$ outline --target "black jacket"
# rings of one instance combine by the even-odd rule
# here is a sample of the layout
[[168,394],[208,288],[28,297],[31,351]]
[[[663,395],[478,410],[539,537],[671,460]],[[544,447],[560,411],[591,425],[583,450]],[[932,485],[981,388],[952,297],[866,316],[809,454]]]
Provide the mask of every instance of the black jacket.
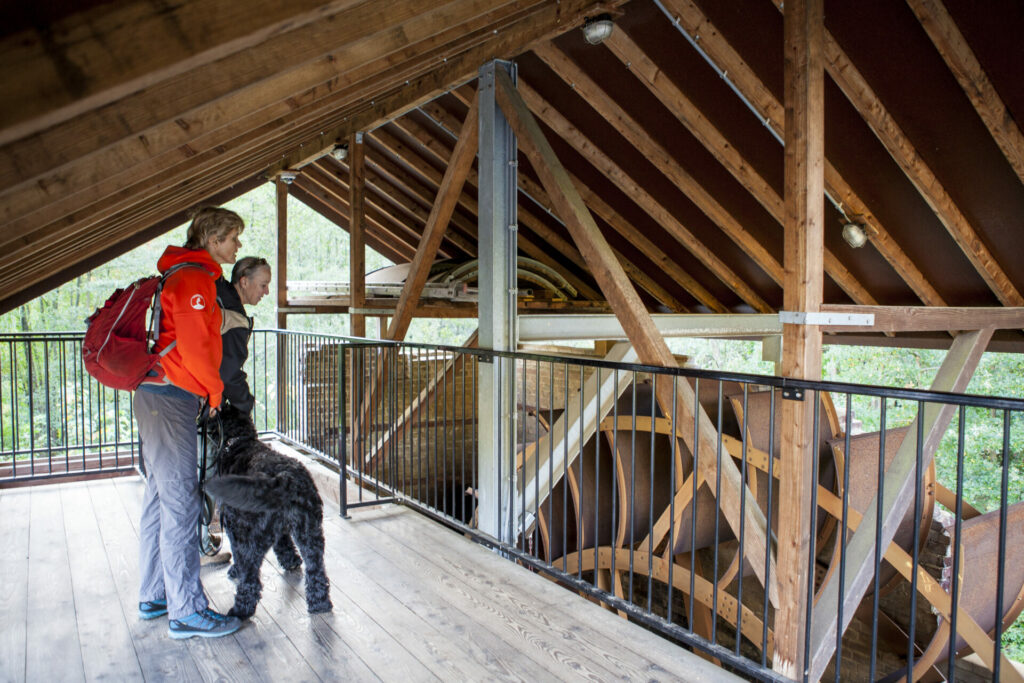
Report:
[[245,310],[235,287],[222,277],[216,281],[217,299],[222,311],[221,335],[223,351],[220,373],[224,386],[223,398],[244,413],[251,413],[254,405],[254,398],[247,383],[247,376],[242,368],[248,356],[248,344],[254,321],[245,314]]

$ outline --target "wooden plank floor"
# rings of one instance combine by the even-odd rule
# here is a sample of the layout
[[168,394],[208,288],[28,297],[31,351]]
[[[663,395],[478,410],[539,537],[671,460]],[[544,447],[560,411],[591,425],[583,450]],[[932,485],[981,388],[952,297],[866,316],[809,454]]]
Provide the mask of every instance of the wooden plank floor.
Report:
[[[341,520],[336,505],[325,503],[327,558],[334,612],[311,616],[305,611],[302,574],[282,572],[270,554],[263,568],[264,595],[255,615],[238,633],[221,639],[173,641],[166,635],[166,618],[143,622],[137,618],[137,527],[143,484],[136,477],[0,490],[0,681],[168,680],[181,681],[332,681],[623,680],[724,681],[733,677],[696,656],[527,571],[406,508],[391,506],[354,510],[350,520]],[[203,567],[203,583],[214,607],[224,612],[232,605],[234,585],[226,576],[227,565]]]

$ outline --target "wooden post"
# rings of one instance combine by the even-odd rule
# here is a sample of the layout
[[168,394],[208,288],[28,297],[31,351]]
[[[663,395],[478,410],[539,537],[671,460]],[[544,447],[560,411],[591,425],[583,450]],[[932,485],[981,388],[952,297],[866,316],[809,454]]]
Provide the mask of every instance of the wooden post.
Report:
[[[276,266],[277,288],[277,329],[286,329],[287,317],[285,310],[288,304],[287,297],[287,211],[288,185],[279,174],[275,180],[277,215],[277,233]],[[279,335],[277,341],[277,430],[283,432],[285,428],[286,406],[287,370],[286,339]]]
[[[350,194],[350,219],[349,223],[350,245],[349,259],[350,263],[350,308],[359,309],[365,307],[365,250],[364,227],[364,204],[365,174],[363,132],[356,132],[349,137],[348,148],[348,163],[350,174],[349,190]],[[350,332],[353,337],[366,337],[366,318],[362,313],[350,313]]]
[[[824,162],[823,109],[823,0],[787,0],[784,10],[785,189],[784,260],[784,306],[787,311],[818,312],[822,303],[823,283]],[[812,463],[817,451],[813,442],[814,400],[809,396],[803,401],[783,400],[780,475],[780,509],[788,511],[778,519],[778,584],[780,605],[775,615],[775,642],[774,671],[798,680],[805,667],[805,631],[808,619],[808,590],[813,574],[810,558]],[[821,330],[813,325],[787,324],[783,326],[783,373],[785,377],[821,380]]]

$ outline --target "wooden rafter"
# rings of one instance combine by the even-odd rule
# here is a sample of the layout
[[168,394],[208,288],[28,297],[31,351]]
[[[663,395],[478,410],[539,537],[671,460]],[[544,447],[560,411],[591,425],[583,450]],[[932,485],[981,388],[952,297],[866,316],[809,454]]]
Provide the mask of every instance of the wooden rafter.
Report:
[[[520,249],[530,256],[555,269],[564,277],[585,297],[592,300],[600,300],[600,296],[591,286],[563,267],[557,258],[552,257],[543,245],[537,244],[524,235],[520,234],[517,241]],[[449,152],[446,147],[415,122],[403,118],[395,125],[423,145],[420,151],[429,156],[438,164],[447,164]],[[412,165],[421,175],[435,183],[440,182],[440,173],[418,156],[406,156],[402,159]],[[545,230],[542,220],[523,207],[519,209],[518,216],[519,222],[537,234],[543,235]],[[460,205],[474,215],[478,215],[478,206],[476,200],[464,195],[460,200]],[[574,249],[564,250],[559,244],[549,241],[549,246],[553,246],[564,257],[582,267],[582,262],[572,256]],[[478,175],[475,170],[471,170],[466,182],[467,186],[475,188],[478,184]],[[449,130],[461,129],[462,123],[449,117],[444,121]],[[397,153],[400,149],[392,138],[390,150]],[[474,240],[477,234],[475,224],[470,226]]]
[[[498,70],[496,98],[518,139],[520,148],[528,157],[587,262],[636,350],[640,362],[671,367],[676,365],[675,360],[593,220],[522,98],[518,96],[507,74]],[[698,419],[701,425],[699,443],[686,442],[692,452],[699,453],[698,466],[710,482],[721,476],[721,496],[719,504],[730,527],[738,534],[742,518],[751,557],[768,558],[768,544],[766,520],[758,507],[740,505],[741,492],[745,485],[731,460],[724,460],[720,469],[716,463],[715,446],[710,435],[718,433],[687,383],[677,382],[674,387],[665,382],[658,386],[657,399],[666,415],[676,413],[683,424]],[[778,605],[774,584],[766,582],[764,563],[753,562],[755,572],[766,587],[771,603]],[[777,576],[772,565],[768,571]]]
[[[396,138],[386,134],[375,133],[376,139],[381,143],[388,154],[392,154],[414,168],[424,180],[414,180],[393,162],[389,164],[388,173],[394,177],[402,176],[401,183],[409,188],[410,192],[421,196],[426,190],[420,186],[421,181],[439,185],[441,181],[441,173],[411,150],[406,150]],[[581,293],[592,300],[600,299],[599,295],[586,283],[574,274],[563,267],[559,260],[552,257],[544,247],[520,235],[518,242],[519,246],[525,253],[558,271]],[[453,223],[463,228],[476,240],[478,226],[455,213]],[[464,194],[459,199],[460,206],[474,215],[478,212],[477,201]],[[423,132],[410,122],[406,122],[406,129],[412,132],[416,140],[423,139]],[[438,147],[433,152],[440,163],[448,164],[448,155]],[[520,213],[520,223],[534,225],[532,217],[527,213]],[[471,170],[466,182],[467,186],[475,186],[477,179],[476,172]],[[462,127],[460,121],[453,129]]]
[[[371,169],[368,173],[368,177],[371,181],[369,186],[374,195],[394,209],[419,225],[424,225],[429,216],[429,209],[422,206],[399,187],[391,183],[388,178],[377,173]],[[456,239],[460,250],[470,257],[477,257],[477,246],[474,233],[465,229],[469,222],[463,217],[459,216],[457,221],[454,213],[449,229],[455,235],[454,227],[458,227],[460,233]],[[446,233],[446,240],[452,236]]]
[[[295,107],[285,100],[291,97],[302,105],[328,94],[323,85],[333,80],[332,89],[341,89],[363,76],[360,67],[370,66],[377,77],[381,70],[374,62],[398,49],[407,49],[422,41],[436,40],[438,21],[453,20],[457,27],[478,17],[481,8],[469,0],[459,0],[445,11],[424,12],[419,0],[395,0],[384,13],[372,2],[363,2],[331,17],[332,21],[320,21],[285,32],[264,42],[258,51],[245,51],[188,71],[119,100],[116,106],[90,111],[40,135],[16,142],[0,150],[0,156],[20,160],[18,167],[0,165],[0,169],[21,170],[16,181],[0,173],[0,187],[24,190],[0,214],[5,219],[24,212],[29,206],[37,208],[92,184],[95,177],[107,177],[126,172],[125,160],[159,156],[205,136],[217,143],[225,142],[223,137],[214,137],[218,131],[228,132],[232,123],[253,119],[253,102],[277,103],[271,110],[256,112],[261,121]],[[65,168],[65,158],[75,159],[74,168]],[[331,53],[343,44],[348,49]],[[211,101],[217,104],[196,111]]]
[[0,145],[25,137],[127,95],[258,44],[282,30],[297,28],[358,3],[351,0],[303,0],[285,5],[271,0],[259,0],[244,7],[229,0],[187,0],[166,8],[141,0],[121,4],[107,12],[84,12],[65,17],[42,29],[27,29],[0,42],[0,59],[6,67],[0,71],[0,90],[18,107],[5,107],[0,114]]
[[387,338],[393,340],[403,340],[411,320],[412,314],[433,263],[437,250],[459,198],[463,184],[470,171],[476,155],[478,138],[477,122],[478,108],[475,100],[469,110],[460,135],[453,152],[436,199],[408,274],[394,314],[387,330]]
[[958,27],[940,0],[906,0],[988,129],[1002,152],[1020,180],[1024,183],[1024,137],[1020,128],[1008,110]]
[[[615,256],[626,272],[630,280],[653,297],[656,301],[675,312],[685,312],[689,309],[642,268],[632,262],[618,250],[613,250]],[[575,246],[565,240],[528,211],[520,200],[519,209],[519,221],[540,236],[563,256],[585,271],[587,266]],[[557,220],[545,189],[524,174],[520,174],[519,179],[520,190],[529,195],[533,202],[538,203]],[[465,104],[472,93],[467,86],[463,86],[453,91],[453,95]],[[447,116],[433,109],[426,108],[442,122]],[[617,214],[607,213],[601,217],[609,222],[616,220]],[[596,292],[593,298],[598,299],[603,298]],[[688,282],[686,278],[681,278],[680,283]],[[601,203],[600,207],[606,207],[607,203]],[[520,232],[520,243],[523,237]]]
[[[348,195],[348,182],[339,178],[336,171],[327,171],[320,164],[307,166],[297,182],[309,190],[318,192],[327,202],[332,203],[345,213],[346,218],[345,227],[349,229],[348,217],[351,212]],[[419,232],[399,218],[385,211],[379,210],[377,203],[371,199],[365,206],[364,219],[370,232],[381,240],[397,242],[413,249],[418,242]]]
[[[692,0],[665,0],[665,4],[679,21],[679,25],[691,35],[699,36],[701,47],[727,75],[737,88],[754,107],[763,121],[772,128],[781,139],[784,134],[784,107],[742,58],[729,44]],[[946,305],[942,298],[896,242],[873,213],[834,166],[826,161],[825,172],[826,187],[831,195],[843,204],[848,214],[857,216],[863,221],[870,234],[872,244],[923,302],[929,305]]]
[[[667,77],[624,31],[615,31],[605,44],[666,106],[747,190],[769,213],[781,227],[784,220],[783,199],[775,190],[742,156],[736,148]],[[827,247],[824,254],[826,272],[856,303],[873,305],[878,302]],[[773,260],[779,271],[770,274],[777,283],[782,283],[782,266]],[[573,73],[581,71],[572,64]],[[748,235],[749,240],[756,242],[753,237]],[[588,83],[588,88],[598,86]]]
[[772,308],[747,284],[726,265],[669,211],[644,189],[641,184],[605,154],[527,84],[520,82],[519,90],[530,109],[556,133],[581,153],[595,168],[618,186],[683,246],[745,302],[760,312],[773,312]]
[[952,199],[937,177],[919,154],[913,144],[881,102],[863,76],[828,31],[825,31],[825,59],[829,74],[922,196],[981,276],[1002,303],[1008,306],[1024,306],[1024,300],[993,255]]
[[[291,188],[292,195],[341,228],[347,231],[348,227],[348,213],[337,203],[328,199],[329,195],[318,186],[310,188],[304,179],[299,179]],[[365,239],[367,245],[386,258],[395,263],[406,263],[411,261],[415,253],[415,248],[398,240],[381,241],[375,233],[373,224],[369,223]]]
[[[593,4],[586,0],[568,0],[556,6],[537,2],[519,10],[510,5],[466,19],[488,22],[467,33],[467,24],[445,19],[416,32],[398,30],[377,38],[345,43],[343,51],[336,36],[317,66],[331,65],[320,85],[273,94],[274,77],[189,110],[187,116],[174,114],[155,125],[112,119],[94,122],[96,134],[82,133],[77,117],[46,132],[55,136],[48,145],[39,136],[14,142],[37,147],[0,148],[0,175],[19,169],[0,183],[5,227],[0,268],[0,296],[7,296],[40,280],[43,273],[66,268],[197,201],[258,172],[326,131],[342,139],[354,130],[367,129],[414,102],[443,91],[471,76],[479,63],[496,55],[513,55],[531,42],[578,21]],[[25,262],[29,254],[16,252],[41,240],[49,245],[45,261]],[[249,59],[269,59],[275,77],[289,73],[301,80],[300,70],[283,71],[272,53],[251,51]],[[127,110],[127,99],[115,103],[125,117],[160,113],[160,107]],[[193,95],[188,85],[171,90],[167,99],[180,101]],[[472,11],[464,2],[448,7]],[[106,109],[93,114],[112,116]],[[75,243],[64,250],[63,241]]]
[[[518,209],[519,222],[541,238],[563,258],[585,271],[586,265],[575,246],[566,241],[525,206],[520,198]],[[658,301],[674,310],[682,305],[640,269],[619,254],[620,260],[638,283]],[[453,116],[442,108],[435,104],[422,107],[423,112],[433,120],[451,130],[459,123]],[[526,192],[535,202],[545,202],[547,198],[544,189],[520,173],[519,189]],[[602,297],[588,285],[581,289],[578,285],[577,289],[587,298],[599,301]],[[530,240],[520,231],[518,238],[519,247],[528,253],[531,246]],[[455,94],[461,101],[465,101],[466,89],[461,87]],[[477,182],[476,174],[470,174],[469,183],[475,186]],[[543,207],[550,212],[549,206]]]

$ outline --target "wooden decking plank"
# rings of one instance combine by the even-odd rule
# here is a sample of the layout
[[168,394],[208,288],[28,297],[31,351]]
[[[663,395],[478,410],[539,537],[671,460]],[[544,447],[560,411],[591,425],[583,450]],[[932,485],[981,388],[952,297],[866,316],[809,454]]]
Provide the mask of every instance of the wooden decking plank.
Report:
[[[387,510],[374,516],[372,523],[386,537],[403,543],[406,553],[427,548],[444,548],[444,552],[421,556],[444,572],[458,571],[460,580],[505,601],[519,610],[519,618],[536,622],[538,627],[557,633],[579,645],[579,651],[587,654],[587,659],[611,668],[614,675],[632,677],[665,675],[678,676],[685,680],[729,680],[730,674],[660,637],[656,636],[538,575],[483,549],[468,539],[417,515],[389,514]],[[538,603],[548,609],[532,609]]]
[[480,625],[475,617],[454,605],[447,595],[441,595],[418,581],[405,578],[404,574],[347,528],[350,523],[328,520],[329,540],[337,540],[339,530],[346,540],[342,550],[337,549],[340,544],[328,542],[328,564],[336,574],[342,572],[345,577],[342,587],[359,604],[369,610],[375,605],[390,604],[388,624],[408,632],[412,639],[404,642],[419,644],[420,652],[413,652],[420,658],[428,657],[440,661],[449,660],[462,680],[500,679],[505,680],[536,680],[548,676],[550,671],[539,663],[524,657],[519,649]]
[[41,486],[33,489],[30,502],[29,572],[27,586],[27,638],[25,679],[33,681],[85,681],[85,675],[76,625],[75,606],[59,488],[54,486]]
[[143,676],[124,612],[119,607],[117,590],[97,523],[87,483],[62,485],[59,490],[63,512],[63,521],[66,532],[68,558],[72,568],[71,575],[77,621],[77,628],[85,674],[88,680],[142,681]]
[[202,681],[198,667],[191,656],[182,656],[183,648],[173,645],[167,635],[167,623],[165,618],[144,621],[137,618],[138,592],[138,537],[118,494],[113,479],[92,481],[88,488],[110,568],[117,588],[119,605],[129,628],[145,681],[171,680],[178,681]]
[[[195,663],[202,680],[233,681],[246,682],[260,679],[260,675],[238,642],[236,635],[213,639],[192,638],[177,643],[178,649],[183,644]],[[136,544],[138,536],[137,522],[140,518],[143,489],[140,478],[123,478],[119,480],[112,480],[128,519],[135,530]],[[164,636],[172,646],[178,641],[171,641],[164,630]],[[160,618],[159,623],[166,629],[166,622]]]
[[[391,514],[377,517],[373,523],[387,541],[379,540],[373,545],[397,563],[404,558],[420,553],[412,562],[411,570],[418,580],[443,586],[450,601],[463,596],[477,603],[468,609],[482,610],[500,618],[510,613],[512,632],[525,634],[533,646],[547,647],[554,642],[561,650],[568,641],[573,644],[569,661],[545,662],[567,670],[588,671],[602,678],[615,677],[661,677],[676,675],[685,656],[679,648],[671,646],[672,656],[656,663],[642,645],[635,650],[623,649],[619,631],[636,628],[573,594],[563,591],[504,560],[416,515]],[[560,591],[565,602],[552,609],[537,592],[522,588],[522,581],[532,579],[536,586]],[[591,627],[595,613],[608,620],[604,631]],[[548,633],[546,639],[537,639],[535,633]],[[720,676],[722,671],[714,669],[715,676]],[[427,547],[444,551],[430,552]]]
[[[302,654],[294,644],[285,629],[263,605],[262,600],[255,613],[234,636],[260,679],[269,682],[286,680],[293,681],[319,681],[323,678],[312,669]],[[235,585],[226,575],[228,564],[204,567],[201,573],[204,586],[212,608],[224,614],[233,606]],[[269,576],[264,576],[263,600],[281,591],[281,587]]]
[[441,681],[440,677],[407,650],[404,643],[397,638],[399,634],[391,633],[376,621],[373,614],[365,612],[344,593],[337,582],[345,580],[341,577],[331,583],[331,596],[334,607],[331,613],[320,615],[320,619],[332,629],[371,669],[385,680],[414,681],[428,680]]
[[27,595],[29,564],[29,529],[31,488],[4,489],[0,495],[0,545],[4,550],[0,555],[0,640],[0,679],[18,681],[26,679]]
[[[139,478],[6,490],[0,500],[0,538],[10,550],[0,560],[5,579],[0,594],[0,634],[9,635],[0,646],[0,680],[26,680],[36,672],[46,679],[87,680],[102,678],[155,681],[344,680],[372,681],[469,680],[607,680],[615,678],[704,681],[722,680],[730,675],[674,645],[509,562],[407,508],[394,505],[353,511],[352,520],[341,520],[333,503],[325,504],[326,557],[335,611],[324,616],[306,613],[303,573],[282,571],[271,553],[263,567],[264,593],[254,618],[238,633],[228,638],[173,641],[166,634],[166,618],[144,621],[137,619],[137,524],[143,486]],[[227,564],[203,567],[203,579],[214,608],[229,609],[236,587],[226,577]],[[53,589],[54,570],[62,561],[64,568],[65,599]],[[39,617],[45,615],[48,634],[39,634]],[[38,648],[26,660],[25,643]]]
[[[296,593],[295,582],[290,574],[284,573],[270,563],[265,563],[262,570],[262,578],[265,589],[256,613],[262,618],[268,615],[274,619],[305,659],[306,663],[316,675],[325,680],[349,680],[368,681],[379,680],[368,665],[360,659],[346,643],[343,636],[331,629],[322,616],[308,614],[302,594]],[[234,586],[226,576],[228,565],[204,567],[203,579],[205,584],[215,589],[218,594],[233,596]],[[298,572],[295,577],[300,588],[302,584],[302,575]],[[226,589],[221,586],[224,581],[231,587]]]

